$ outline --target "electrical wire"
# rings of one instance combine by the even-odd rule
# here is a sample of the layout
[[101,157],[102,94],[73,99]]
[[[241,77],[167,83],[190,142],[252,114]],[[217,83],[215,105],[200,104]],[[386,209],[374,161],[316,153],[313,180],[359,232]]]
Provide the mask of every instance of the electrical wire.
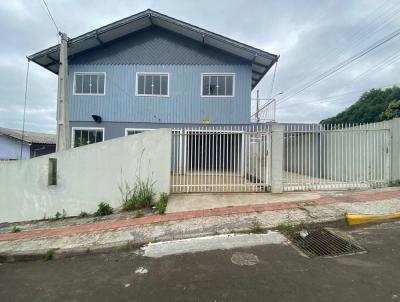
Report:
[[312,87],[329,77],[338,72],[342,70],[349,65],[356,61],[360,59],[374,50],[387,43],[400,35],[400,29],[397,30],[377,41],[365,49],[359,52],[329,69],[325,72],[316,77],[311,81],[302,87],[292,94],[285,97],[279,100],[278,100],[277,104],[280,104],[301,93],[307,89]]
[[52,22],[56,29],[58,35],[59,32],[60,34],[60,31],[56,23],[54,18],[53,17],[49,8],[45,0],[42,0],[46,8],[48,14]]
[[270,91],[269,98],[273,97],[272,96],[275,82],[277,69],[278,63],[278,61],[276,61],[273,74],[271,86]]
[[29,71],[30,61],[31,60],[27,59],[27,66],[25,84],[24,102],[23,115],[22,126],[21,141],[20,156],[20,160],[22,160],[23,147],[24,143],[25,125],[26,113],[27,99],[28,87]]

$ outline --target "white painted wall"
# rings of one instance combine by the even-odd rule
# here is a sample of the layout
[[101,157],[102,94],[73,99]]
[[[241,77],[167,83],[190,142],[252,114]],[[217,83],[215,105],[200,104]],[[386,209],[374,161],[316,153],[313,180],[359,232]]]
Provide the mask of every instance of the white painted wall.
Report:
[[[20,141],[13,139],[3,135],[0,135],[0,160],[11,160],[20,159],[21,145]],[[30,147],[27,143],[23,145],[22,155],[22,159],[29,159],[30,157]]]
[[[0,222],[9,222],[27,220],[40,219],[45,216],[54,216],[56,212],[65,209],[68,215],[78,215],[81,211],[94,212],[97,208],[98,203],[105,201],[116,207],[121,206],[121,196],[118,186],[125,181],[133,185],[138,176],[144,180],[149,177],[156,181],[154,189],[158,192],[169,192],[170,186],[171,142],[171,131],[167,128],[110,140],[104,142],[77,148],[24,161],[6,162],[0,162]],[[49,158],[57,158],[58,182],[57,186],[48,186],[48,166]]]

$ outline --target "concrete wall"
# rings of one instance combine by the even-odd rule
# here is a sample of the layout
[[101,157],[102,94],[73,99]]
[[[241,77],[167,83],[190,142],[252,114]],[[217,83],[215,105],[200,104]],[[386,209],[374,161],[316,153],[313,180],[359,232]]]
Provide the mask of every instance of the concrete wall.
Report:
[[[124,180],[133,185],[138,176],[142,179],[152,178],[155,182],[155,188],[157,192],[169,192],[170,186],[171,142],[171,131],[167,129],[161,129],[132,136],[124,137],[48,155],[24,161],[8,162],[0,162],[0,222],[39,219],[45,216],[53,216],[58,211],[65,209],[68,215],[78,215],[81,211],[94,212],[97,208],[98,203],[105,201],[116,207],[121,206],[121,196],[118,187]],[[48,176],[49,158],[57,158],[57,186],[48,186]]]
[[[10,138],[2,135],[0,135],[0,160],[13,160],[20,159],[21,146],[21,142],[15,139]],[[22,155],[22,159],[29,159],[30,157],[30,148],[29,144],[24,144],[23,146]]]

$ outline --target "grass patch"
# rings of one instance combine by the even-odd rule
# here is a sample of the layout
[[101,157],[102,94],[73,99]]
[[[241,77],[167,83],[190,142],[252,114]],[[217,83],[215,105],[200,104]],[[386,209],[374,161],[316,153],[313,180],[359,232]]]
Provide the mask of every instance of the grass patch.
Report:
[[105,202],[102,202],[98,204],[98,210],[93,214],[96,216],[104,216],[111,215],[113,213],[113,209],[109,204]]
[[125,183],[125,187],[121,185],[119,188],[122,196],[122,209],[125,211],[132,211],[145,208],[150,208],[154,203],[154,199],[155,195],[154,186],[155,182],[150,179],[143,181],[138,178],[132,189],[128,183]]
[[278,230],[281,234],[285,235],[289,235],[294,233],[295,231],[295,227],[291,224],[287,222],[283,222],[278,225]]
[[155,206],[159,214],[165,214],[165,213],[167,206],[169,197],[167,193],[163,192],[162,192],[158,201]]
[[251,223],[250,228],[250,232],[256,234],[262,233],[263,231],[261,227],[261,224],[259,220],[255,217],[254,217]]
[[11,228],[11,233],[17,233],[21,232],[21,229],[19,227],[15,226],[13,226],[12,230]]
[[64,210],[66,209],[63,209],[61,214],[58,210],[55,215],[56,216],[50,216],[48,219],[48,221],[52,222],[55,221],[62,219],[65,219],[67,215],[66,211]]
[[49,261],[54,259],[55,253],[55,251],[58,249],[51,249],[47,251],[43,258],[44,261]]

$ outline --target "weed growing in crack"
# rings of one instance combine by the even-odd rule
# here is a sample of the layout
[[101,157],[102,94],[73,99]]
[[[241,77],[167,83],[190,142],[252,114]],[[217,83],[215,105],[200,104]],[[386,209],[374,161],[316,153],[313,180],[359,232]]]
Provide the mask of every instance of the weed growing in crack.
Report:
[[49,261],[54,259],[54,257],[56,249],[51,249],[47,251],[43,258],[45,262],[46,261]]
[[132,246],[130,242],[129,241],[124,245],[123,245],[121,249],[123,250],[121,251],[128,252],[132,250]]
[[11,231],[11,233],[17,233],[21,232],[21,229],[19,227],[15,226],[14,225]]
[[256,217],[254,217],[251,223],[250,230],[251,233],[256,234],[262,233],[263,231],[261,227],[261,223],[260,222]]

